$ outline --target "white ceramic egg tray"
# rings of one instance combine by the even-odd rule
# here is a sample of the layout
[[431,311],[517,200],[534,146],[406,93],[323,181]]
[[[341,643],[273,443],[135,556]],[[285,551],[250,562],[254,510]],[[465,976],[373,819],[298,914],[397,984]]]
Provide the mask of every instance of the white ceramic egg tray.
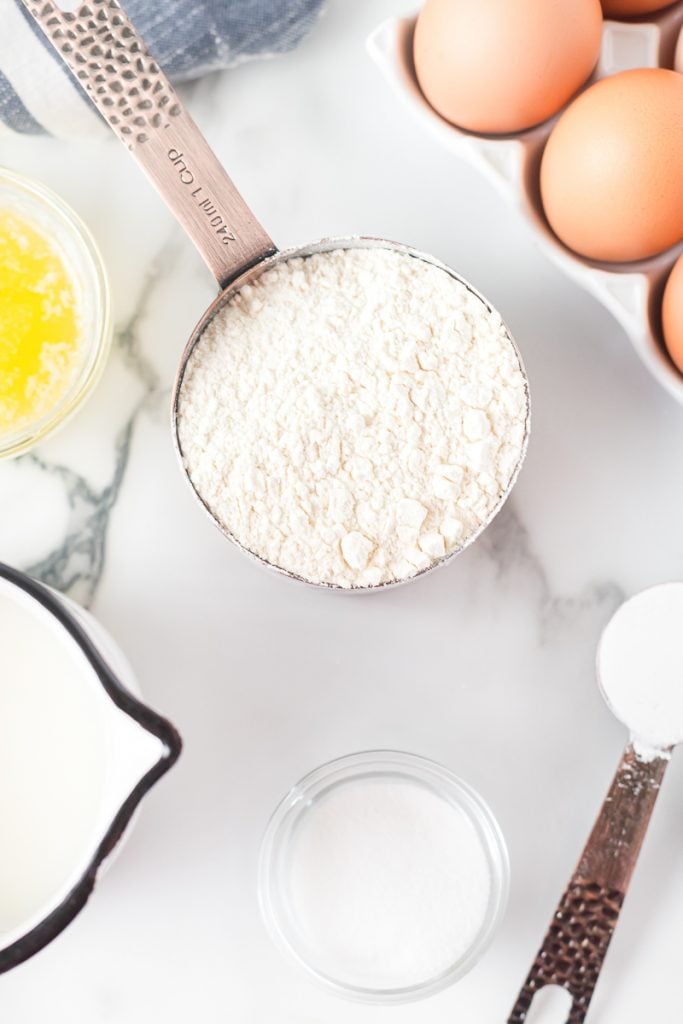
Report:
[[[545,144],[559,114],[537,127],[514,135],[486,136],[465,132],[446,121],[430,106],[418,86],[413,63],[413,36],[416,17],[386,20],[368,38],[368,50],[388,81],[426,128],[434,132],[446,148],[467,160],[488,178],[507,201],[519,209],[546,255],[608,308],[622,326],[648,370],[673,397],[683,404],[683,378],[666,353],[661,334],[661,302],[664,285],[672,266],[683,247],[683,243],[646,261],[624,264],[602,263],[581,258],[563,245],[549,227],[542,208],[539,181],[540,161]],[[635,22],[606,21],[599,65],[586,87],[597,79],[634,67],[673,67],[677,39],[683,25],[683,1],[655,17]]]

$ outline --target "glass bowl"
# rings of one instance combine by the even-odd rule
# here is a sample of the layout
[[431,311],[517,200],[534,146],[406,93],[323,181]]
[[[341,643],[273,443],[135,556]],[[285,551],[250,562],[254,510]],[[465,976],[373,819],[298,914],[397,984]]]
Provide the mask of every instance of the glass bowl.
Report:
[[101,255],[89,231],[72,209],[54,193],[43,185],[0,166],[0,208],[13,210],[34,225],[57,245],[78,289],[81,305],[82,335],[80,349],[80,362],[66,391],[55,405],[40,418],[13,431],[0,435],[0,458],[14,456],[26,451],[63,425],[91,393],[104,367],[111,343],[110,291]]
[[[258,885],[260,908],[268,931],[275,944],[319,983],[335,993],[358,1001],[374,1003],[404,1003],[431,995],[461,978],[475,965],[491,942],[501,922],[506,907],[509,887],[509,859],[501,831],[490,809],[476,792],[445,768],[429,760],[406,753],[390,751],[371,751],[351,755],[332,761],[313,771],[292,788],[276,809],[268,825],[261,848]],[[341,786],[366,782],[408,782],[431,792],[465,815],[473,827],[488,869],[489,889],[486,909],[476,932],[465,950],[445,968],[418,981],[387,984],[386,980],[370,984],[340,959],[312,941],[294,907],[295,848],[303,826],[333,792],[338,795]]]

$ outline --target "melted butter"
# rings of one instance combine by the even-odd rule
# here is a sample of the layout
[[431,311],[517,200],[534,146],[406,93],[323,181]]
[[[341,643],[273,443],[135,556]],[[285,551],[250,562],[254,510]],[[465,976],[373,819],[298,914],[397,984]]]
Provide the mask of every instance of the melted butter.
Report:
[[79,304],[76,284],[57,245],[28,220],[11,210],[0,209],[0,435],[29,427],[50,412],[64,396],[72,381],[81,357]]

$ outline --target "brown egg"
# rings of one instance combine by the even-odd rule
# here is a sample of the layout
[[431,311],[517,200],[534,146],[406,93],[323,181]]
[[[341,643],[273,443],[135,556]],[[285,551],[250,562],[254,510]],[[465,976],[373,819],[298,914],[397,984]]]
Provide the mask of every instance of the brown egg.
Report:
[[661,10],[672,5],[675,0],[602,0],[602,5],[605,17],[624,18],[633,17]]
[[683,373],[683,257],[681,255],[675,264],[667,283],[664,294],[662,312],[662,323],[665,342],[670,355],[677,368]]
[[481,133],[512,133],[531,127],[554,115],[589,77],[597,61],[601,42],[602,16],[599,0],[428,0],[417,19],[414,43],[414,59],[418,80],[425,97],[441,116],[464,129]]
[[579,96],[563,114],[550,135],[541,163],[541,194],[545,212],[552,229],[567,246],[587,258],[616,262],[644,259],[671,246],[683,238],[683,75],[664,69],[636,69],[602,79]]

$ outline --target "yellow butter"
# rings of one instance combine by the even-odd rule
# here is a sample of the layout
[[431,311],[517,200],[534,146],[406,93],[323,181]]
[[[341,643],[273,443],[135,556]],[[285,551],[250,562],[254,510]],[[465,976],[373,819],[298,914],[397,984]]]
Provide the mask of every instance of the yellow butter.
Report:
[[39,421],[58,405],[70,386],[81,361],[81,319],[77,285],[58,246],[35,225],[13,210],[0,209],[0,435],[28,428]]

